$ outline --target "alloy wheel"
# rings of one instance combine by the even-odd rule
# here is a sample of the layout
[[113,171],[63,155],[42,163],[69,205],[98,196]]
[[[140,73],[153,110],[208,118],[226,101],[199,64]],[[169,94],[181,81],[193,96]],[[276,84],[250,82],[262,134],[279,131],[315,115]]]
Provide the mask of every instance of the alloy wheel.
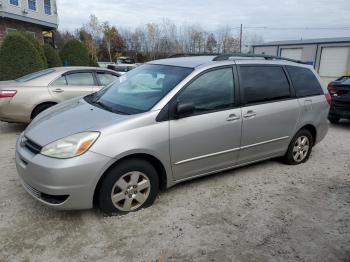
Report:
[[299,162],[303,161],[307,156],[310,148],[310,142],[308,137],[306,136],[301,136],[296,139],[293,149],[293,157],[294,161]]
[[114,206],[119,210],[128,212],[136,209],[143,205],[146,201],[150,193],[151,186],[150,181],[146,174],[138,171],[133,171],[125,174],[118,179],[114,185],[112,189],[111,195],[111,199]]

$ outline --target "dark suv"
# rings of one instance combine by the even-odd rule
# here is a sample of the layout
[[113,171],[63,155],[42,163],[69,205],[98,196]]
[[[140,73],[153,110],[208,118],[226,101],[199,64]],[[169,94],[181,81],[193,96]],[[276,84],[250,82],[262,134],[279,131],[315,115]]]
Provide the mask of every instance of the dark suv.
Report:
[[331,123],[337,123],[341,118],[350,119],[350,76],[343,76],[332,82],[328,84],[328,90],[332,97],[332,101],[330,110],[329,117],[328,117]]

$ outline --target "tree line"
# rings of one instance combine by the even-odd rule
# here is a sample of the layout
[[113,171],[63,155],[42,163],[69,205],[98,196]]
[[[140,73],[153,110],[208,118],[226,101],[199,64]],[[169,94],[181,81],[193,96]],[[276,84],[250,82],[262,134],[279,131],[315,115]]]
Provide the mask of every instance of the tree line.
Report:
[[[181,53],[235,53],[239,52],[239,38],[234,34],[229,26],[225,26],[213,31],[204,30],[200,24],[178,26],[168,19],[164,19],[161,23],[149,23],[139,26],[134,29],[122,28],[118,28],[108,22],[100,22],[95,15],[90,15],[89,21],[81,27],[73,31],[57,31],[55,35],[55,42],[59,50],[62,49],[65,43],[70,40],[75,39],[79,40],[84,43],[88,51],[91,61],[114,61],[118,57],[124,55],[133,57],[139,62],[166,57],[172,54]],[[257,35],[248,35],[242,40],[251,44],[255,44],[263,42],[262,37]],[[248,49],[244,44],[243,48]]]

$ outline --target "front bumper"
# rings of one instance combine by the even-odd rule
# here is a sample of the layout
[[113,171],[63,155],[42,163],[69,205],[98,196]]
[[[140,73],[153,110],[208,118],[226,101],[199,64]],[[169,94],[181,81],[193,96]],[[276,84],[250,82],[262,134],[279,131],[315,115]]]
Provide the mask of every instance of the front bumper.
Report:
[[44,204],[51,207],[64,210],[81,209],[88,209],[93,207],[93,201],[94,191],[99,179],[110,163],[112,159],[108,157],[89,151],[80,156],[68,159],[57,159],[44,156],[40,154],[35,154],[20,144],[21,135],[17,142],[16,149],[16,165],[18,173],[24,188],[29,194]]

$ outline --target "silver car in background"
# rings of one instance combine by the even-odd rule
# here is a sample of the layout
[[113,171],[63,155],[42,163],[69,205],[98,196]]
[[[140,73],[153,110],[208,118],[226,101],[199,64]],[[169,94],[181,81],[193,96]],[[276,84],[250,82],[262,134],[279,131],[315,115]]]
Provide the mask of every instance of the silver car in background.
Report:
[[183,57],[152,61],[139,67],[120,77],[120,80],[94,94],[61,103],[40,114],[19,137],[16,148],[16,163],[19,176],[25,189],[36,199],[49,206],[59,209],[87,209],[96,204],[104,212],[109,213],[134,211],[152,204],[160,190],[168,188],[183,181],[275,157],[283,157],[287,164],[300,164],[308,160],[313,146],[324,138],[328,129],[327,117],[329,109],[330,97],[326,89],[321,86],[318,76],[310,66],[277,58],[266,57],[252,58],[226,55],[214,56]]
[[106,69],[91,67],[57,67],[36,72],[11,81],[0,81],[0,120],[8,122],[19,122],[28,123],[40,113],[50,107],[65,100],[99,91],[102,87],[111,83],[117,79],[121,75],[116,72]]

